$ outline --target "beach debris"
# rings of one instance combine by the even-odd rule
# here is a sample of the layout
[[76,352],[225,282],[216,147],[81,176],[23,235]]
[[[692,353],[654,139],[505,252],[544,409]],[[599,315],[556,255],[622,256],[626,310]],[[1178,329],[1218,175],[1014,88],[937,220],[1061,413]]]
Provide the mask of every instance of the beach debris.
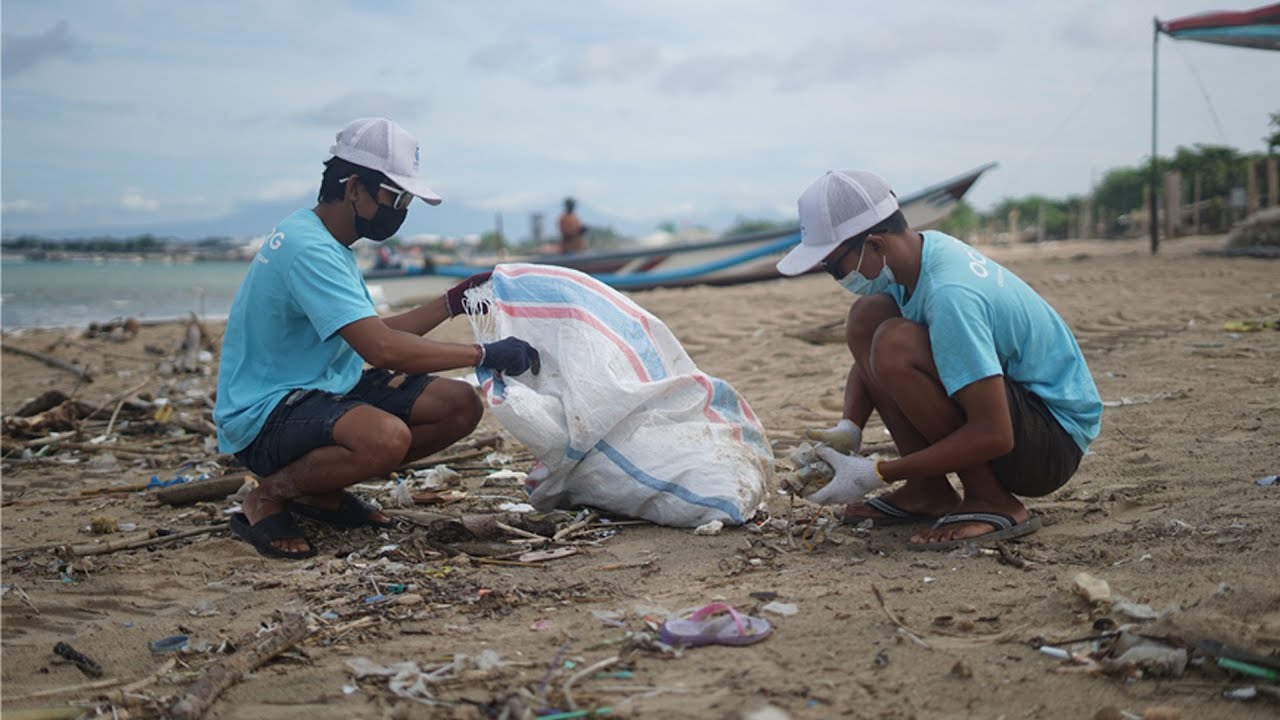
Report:
[[1154,677],[1177,677],[1182,675],[1186,668],[1189,654],[1185,648],[1171,645],[1154,638],[1138,635],[1122,630],[1116,639],[1109,656],[1102,658],[1101,665],[1107,672]]
[[1265,319],[1259,320],[1248,319],[1244,320],[1229,320],[1224,322],[1223,327],[1224,331],[1233,333],[1256,332],[1267,330],[1275,330],[1280,329],[1280,320],[1272,319]]
[[104,672],[99,664],[65,642],[57,642],[52,651],[57,655],[76,665],[86,676],[97,678],[103,677]]
[[47,354],[25,349],[6,343],[0,349],[7,352],[27,357],[38,361],[48,366],[73,374],[81,381],[85,383],[93,383],[93,377],[87,369]]
[[101,515],[91,517],[89,527],[91,532],[96,535],[109,534],[117,532],[119,528],[119,523],[117,519],[109,516]]
[[1184,399],[1190,396],[1188,391],[1184,389],[1133,396],[1123,396],[1117,400],[1102,400],[1102,406],[1110,408],[1148,404],[1158,401]]
[[223,499],[235,493],[248,481],[256,482],[255,478],[247,472],[234,472],[212,477],[199,477],[186,483],[177,483],[159,489],[153,494],[158,501],[173,506],[180,506]]
[[179,652],[187,648],[189,643],[189,636],[180,634],[163,638],[149,642],[148,645],[151,652],[157,654]]
[[697,527],[693,531],[695,535],[704,536],[714,536],[720,534],[724,526],[722,521],[718,520],[712,520]]
[[1089,574],[1080,572],[1073,579],[1073,591],[1090,603],[1097,605],[1111,603],[1113,598],[1111,588],[1106,581]]
[[420,490],[438,490],[449,486],[461,477],[459,473],[445,465],[437,465],[433,467],[410,471],[409,475]]
[[428,705],[437,704],[433,686],[458,677],[468,670],[476,670],[482,673],[490,673],[503,667],[503,662],[497,652],[491,649],[486,649],[473,657],[463,653],[456,653],[451,661],[423,669],[416,661],[403,661],[387,665],[378,664],[364,657],[358,657],[347,660],[346,665],[357,681],[369,678],[387,678],[387,688],[398,697]]
[[1135,603],[1127,600],[1120,600],[1112,605],[1112,611],[1120,614],[1132,619],[1140,622],[1153,621],[1159,618],[1159,613],[1153,609],[1150,605],[1146,604]]
[[278,624],[261,628],[250,637],[236,645],[236,652],[204,668],[197,679],[183,690],[169,708],[169,715],[177,720],[193,720],[202,716],[222,692],[235,684],[246,675],[278,655],[287,651],[306,638],[312,632],[302,615],[292,614],[282,619]]
[[1256,480],[1256,484],[1263,487],[1280,486],[1280,475],[1274,474],[1262,477]]
[[775,600],[762,605],[760,609],[763,612],[767,612],[786,617],[792,616],[798,614],[798,608],[796,604],[779,602]]
[[116,342],[125,342],[136,337],[140,329],[140,322],[135,318],[118,318],[103,323],[91,322],[83,333],[81,337],[85,339],[101,339]]
[[834,477],[834,471],[829,464],[818,456],[815,447],[807,442],[802,442],[793,449],[788,458],[793,470],[780,474],[780,486],[786,492],[804,497],[811,495],[827,485]]

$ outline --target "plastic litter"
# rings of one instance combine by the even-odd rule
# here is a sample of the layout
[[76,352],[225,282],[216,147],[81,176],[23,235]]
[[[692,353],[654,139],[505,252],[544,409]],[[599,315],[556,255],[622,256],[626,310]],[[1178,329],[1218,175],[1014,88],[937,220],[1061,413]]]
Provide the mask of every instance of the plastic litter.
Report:
[[1280,475],[1274,474],[1265,476],[1256,480],[1256,484],[1263,487],[1277,486],[1280,482]]
[[150,642],[149,645],[151,652],[159,654],[175,652],[179,652],[187,647],[189,642],[189,637],[186,635],[174,635]]

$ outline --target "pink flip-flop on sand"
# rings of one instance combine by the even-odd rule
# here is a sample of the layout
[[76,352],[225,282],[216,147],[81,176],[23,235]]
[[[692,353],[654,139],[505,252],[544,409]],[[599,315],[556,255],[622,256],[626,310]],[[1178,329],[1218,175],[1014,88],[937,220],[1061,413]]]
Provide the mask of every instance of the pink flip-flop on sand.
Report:
[[768,637],[772,630],[771,624],[763,618],[743,615],[726,603],[711,603],[695,611],[687,618],[671,618],[664,622],[660,629],[660,635],[663,642],[675,646],[695,646],[716,644],[740,646],[752,644]]

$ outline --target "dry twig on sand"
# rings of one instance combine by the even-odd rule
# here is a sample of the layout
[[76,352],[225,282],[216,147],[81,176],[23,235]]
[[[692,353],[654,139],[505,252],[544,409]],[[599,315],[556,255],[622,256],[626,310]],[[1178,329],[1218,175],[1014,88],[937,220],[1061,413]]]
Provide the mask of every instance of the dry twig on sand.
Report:
[[246,675],[280,654],[292,648],[310,634],[310,630],[303,616],[294,614],[286,617],[274,631],[261,635],[242,645],[236,653],[204,669],[199,678],[182,693],[170,708],[170,716],[179,720],[191,720],[202,717],[219,695]]
[[92,376],[87,370],[55,357],[45,354],[5,344],[3,347],[3,351],[20,355],[37,360],[51,367],[71,373],[84,382],[89,383],[93,382]]

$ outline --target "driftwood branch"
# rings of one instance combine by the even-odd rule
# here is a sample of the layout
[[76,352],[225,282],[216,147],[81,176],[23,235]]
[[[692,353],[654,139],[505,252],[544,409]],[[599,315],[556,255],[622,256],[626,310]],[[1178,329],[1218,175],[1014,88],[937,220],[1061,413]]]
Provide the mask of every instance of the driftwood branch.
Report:
[[158,501],[169,505],[178,506],[213,500],[219,500],[238,491],[251,475],[243,471],[177,485],[157,490],[154,495]]
[[4,560],[16,556],[51,550],[57,550],[67,556],[78,557],[107,554],[125,550],[136,549],[161,545],[226,529],[227,523],[219,523],[214,525],[207,526],[163,536],[127,539],[97,544],[68,545],[64,543],[56,543],[15,548],[5,548],[3,555]]
[[18,354],[37,360],[51,367],[65,371],[75,375],[83,381],[90,384],[93,380],[92,375],[86,370],[61,359],[45,354],[5,344],[2,351]]
[[295,614],[285,618],[273,632],[261,636],[242,646],[235,654],[204,669],[199,678],[186,688],[170,708],[170,716],[179,720],[192,720],[202,717],[220,694],[238,682],[246,675],[305,639],[310,632],[304,617]]

